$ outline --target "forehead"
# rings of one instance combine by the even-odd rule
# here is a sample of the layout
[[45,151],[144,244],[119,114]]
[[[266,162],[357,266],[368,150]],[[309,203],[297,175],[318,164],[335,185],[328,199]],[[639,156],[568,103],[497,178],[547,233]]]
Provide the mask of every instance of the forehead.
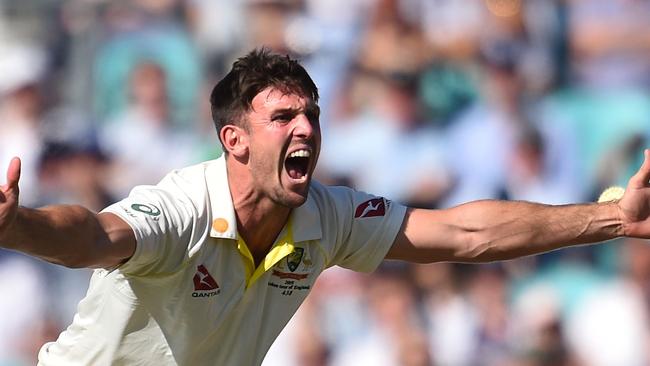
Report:
[[304,95],[291,92],[287,92],[273,87],[269,87],[258,93],[253,99],[251,103],[252,111],[258,113],[262,113],[266,111],[271,111],[281,109],[302,109],[316,104],[312,99],[304,96]]

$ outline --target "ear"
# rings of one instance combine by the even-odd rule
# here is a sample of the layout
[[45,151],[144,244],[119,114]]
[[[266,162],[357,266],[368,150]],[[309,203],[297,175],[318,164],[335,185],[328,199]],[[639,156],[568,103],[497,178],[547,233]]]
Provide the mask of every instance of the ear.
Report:
[[223,127],[220,132],[220,138],[226,151],[235,157],[242,158],[248,154],[249,142],[249,135],[242,127],[230,124]]

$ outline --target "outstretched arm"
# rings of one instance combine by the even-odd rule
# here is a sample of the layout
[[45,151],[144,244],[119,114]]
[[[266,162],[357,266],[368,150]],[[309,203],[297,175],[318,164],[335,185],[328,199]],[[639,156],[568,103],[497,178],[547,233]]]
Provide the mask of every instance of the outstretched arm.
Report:
[[20,160],[15,158],[11,161],[7,174],[7,183],[0,188],[0,247],[20,251],[47,261],[69,267],[78,267],[109,268],[121,264],[133,254],[136,244],[135,237],[130,227],[115,214],[96,214],[83,207],[62,205],[33,209],[18,207],[20,167]]
[[444,261],[463,262],[485,262],[510,259],[544,252],[569,246],[603,241],[622,236],[650,238],[650,150],[645,150],[645,162],[635,176],[631,178],[624,195],[619,201],[595,204],[553,206],[526,202],[500,201],[476,201],[445,210],[430,210],[410,209],[391,249],[386,259],[398,259],[423,263]]

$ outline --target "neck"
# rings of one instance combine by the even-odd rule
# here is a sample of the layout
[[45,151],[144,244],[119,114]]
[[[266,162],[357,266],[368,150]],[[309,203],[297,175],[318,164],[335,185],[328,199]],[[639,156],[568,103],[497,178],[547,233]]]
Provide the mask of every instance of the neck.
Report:
[[256,189],[246,167],[238,166],[237,162],[231,162],[232,158],[227,158],[228,181],[236,217],[238,234],[243,238],[252,254],[257,266],[264,258],[287,222],[292,208],[279,205],[271,200]]

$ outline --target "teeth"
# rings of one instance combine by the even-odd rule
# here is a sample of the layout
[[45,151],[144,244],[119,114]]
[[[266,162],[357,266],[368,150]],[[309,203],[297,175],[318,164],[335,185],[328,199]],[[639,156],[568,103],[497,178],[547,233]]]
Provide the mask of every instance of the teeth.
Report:
[[293,152],[288,156],[292,158],[295,157],[310,157],[310,151],[305,149],[304,149]]

